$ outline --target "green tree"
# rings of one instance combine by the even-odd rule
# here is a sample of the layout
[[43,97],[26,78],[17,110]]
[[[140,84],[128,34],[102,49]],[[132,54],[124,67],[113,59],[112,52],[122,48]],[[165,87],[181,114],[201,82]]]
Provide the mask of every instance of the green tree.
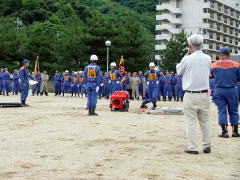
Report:
[[167,45],[166,49],[162,50],[160,53],[160,57],[162,61],[161,67],[163,70],[174,71],[175,71],[176,67],[176,64],[179,63],[184,56],[187,52],[187,45],[188,47],[187,39],[187,35],[183,30],[181,33],[176,35],[172,37]]

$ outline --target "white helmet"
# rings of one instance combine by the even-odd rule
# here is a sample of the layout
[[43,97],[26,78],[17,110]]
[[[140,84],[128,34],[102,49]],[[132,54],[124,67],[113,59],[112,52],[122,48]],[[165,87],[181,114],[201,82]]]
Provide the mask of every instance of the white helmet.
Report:
[[90,61],[97,61],[98,59],[98,58],[94,53],[92,56],[91,54]]
[[155,67],[155,65],[152,61],[149,65],[149,67]]
[[66,69],[65,73],[69,73],[68,69],[67,71]]
[[76,75],[79,73],[75,72],[73,73]]
[[112,67],[116,67],[116,63],[114,62],[113,62],[109,65]]
[[82,71],[79,71],[79,73],[82,73]]

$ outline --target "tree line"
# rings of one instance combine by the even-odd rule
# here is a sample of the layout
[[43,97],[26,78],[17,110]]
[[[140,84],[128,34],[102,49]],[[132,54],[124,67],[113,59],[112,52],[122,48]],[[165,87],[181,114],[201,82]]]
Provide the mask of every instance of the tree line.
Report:
[[[145,70],[149,62],[154,60],[154,47],[155,43],[154,38],[154,26],[155,24],[151,9],[155,8],[155,4],[148,4],[149,8],[145,8],[146,13],[144,16],[136,9],[130,7],[130,5],[123,4],[109,0],[47,0],[2,0],[0,4],[0,67],[6,67],[10,69],[19,68],[21,61],[25,58],[33,61],[39,56],[41,70],[46,70],[51,73],[56,70],[63,71],[66,69],[71,70],[77,70],[82,69],[89,61],[89,56],[96,53],[99,57],[99,64],[104,72],[106,69],[106,52],[105,41],[109,39],[112,43],[110,49],[110,61],[114,61],[118,63],[122,54],[125,57],[127,69],[131,71]],[[33,62],[30,67],[33,68],[34,64]]]

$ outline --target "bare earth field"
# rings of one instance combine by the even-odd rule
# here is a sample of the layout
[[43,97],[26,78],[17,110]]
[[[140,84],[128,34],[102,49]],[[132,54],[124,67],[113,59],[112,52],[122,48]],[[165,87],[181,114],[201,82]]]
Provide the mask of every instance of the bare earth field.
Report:
[[[131,101],[130,106],[130,112],[110,112],[108,100],[99,100],[97,113],[101,116],[95,117],[89,117],[84,109],[86,102],[85,98],[57,97],[35,97],[29,96],[28,103],[32,106],[25,108],[14,108],[6,109],[0,108],[0,180],[10,179],[17,180],[26,180],[30,179],[39,180],[163,180],[187,179],[198,180],[240,180],[240,138],[232,138],[226,139],[216,138],[220,130],[217,124],[217,112],[214,103],[211,108],[213,152],[210,154],[202,154],[200,131],[199,128],[199,155],[193,155],[185,154],[182,150],[186,147],[185,122],[183,116],[168,116],[141,114],[137,114],[141,101]],[[158,105],[164,107],[182,107],[182,103],[168,102],[158,102]],[[15,96],[6,97],[0,96],[0,102],[14,102],[19,101],[19,97]]]

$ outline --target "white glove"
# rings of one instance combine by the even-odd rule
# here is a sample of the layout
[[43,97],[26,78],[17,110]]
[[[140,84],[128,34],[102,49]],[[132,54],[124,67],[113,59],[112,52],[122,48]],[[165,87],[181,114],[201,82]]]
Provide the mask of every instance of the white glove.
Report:
[[119,81],[116,81],[117,84],[119,84]]
[[70,86],[73,87],[73,85]]
[[96,88],[96,92],[98,93],[99,89],[98,85]]
[[103,86],[104,84],[103,83],[99,86]]
[[76,86],[79,87],[79,85]]
[[111,83],[111,80],[109,80],[109,83]]
[[159,84],[159,81],[156,81],[156,84]]
[[147,85],[149,85],[149,82],[147,82]]

